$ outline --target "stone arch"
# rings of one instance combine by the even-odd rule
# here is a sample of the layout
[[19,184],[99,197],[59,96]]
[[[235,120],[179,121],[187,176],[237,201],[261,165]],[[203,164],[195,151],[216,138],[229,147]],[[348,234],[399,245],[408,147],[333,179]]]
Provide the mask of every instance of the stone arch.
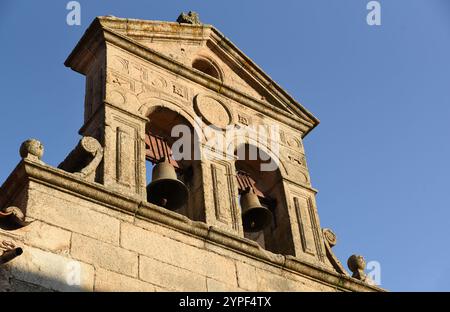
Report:
[[191,64],[193,68],[202,72],[212,77],[221,80],[222,82],[224,78],[224,74],[222,70],[213,59],[203,54],[198,54],[198,55],[194,57]]
[[197,131],[202,125],[198,123],[199,120],[193,112],[189,112],[181,108],[179,104],[174,101],[170,101],[166,99],[162,99],[158,97],[146,97],[144,102],[139,108],[138,111],[140,115],[147,118],[151,114],[156,110],[164,108],[174,112],[178,114],[184,118],[195,131],[200,141],[204,140],[204,136],[201,131]]
[[[164,138],[173,152],[174,144],[177,139],[171,137],[171,133],[172,127],[179,124],[183,124],[189,127],[190,145],[192,153],[188,159],[174,160],[174,164],[177,168],[177,176],[187,187],[189,194],[187,203],[182,207],[175,211],[195,221],[204,221],[204,208],[202,194],[203,184],[203,180],[194,177],[202,175],[201,164],[200,159],[193,157],[196,155],[201,155],[199,150],[193,152],[201,146],[198,141],[200,135],[195,127],[196,119],[187,112],[180,108],[177,104],[156,98],[147,98],[145,103],[139,109],[139,113],[147,118],[146,133],[150,133]],[[146,170],[150,170],[149,165]],[[146,176],[150,179],[149,175]]]
[[[238,135],[234,137],[232,142],[227,146],[227,150],[230,151],[232,150],[235,151],[239,148],[240,145],[245,144],[254,146],[258,148],[268,155],[276,162],[280,171],[281,176],[283,177],[287,176],[287,170],[281,155],[277,155],[273,152],[271,147],[265,142],[260,142],[248,136]],[[237,139],[239,143],[236,147],[232,145],[235,144]]]
[[[235,162],[236,175],[238,171],[245,171],[255,182],[254,187],[257,188],[257,193],[261,204],[272,212],[273,219],[271,225],[256,233],[244,233],[244,236],[257,242],[264,248],[272,252],[287,255],[295,255],[295,249],[289,214],[289,209],[283,179],[283,171],[286,171],[283,165],[280,161],[276,170],[270,171],[259,171],[260,160],[242,159],[237,158]],[[268,146],[260,144],[250,139],[236,146],[235,153],[241,148],[254,147],[266,154],[271,158],[274,157],[278,158]]]

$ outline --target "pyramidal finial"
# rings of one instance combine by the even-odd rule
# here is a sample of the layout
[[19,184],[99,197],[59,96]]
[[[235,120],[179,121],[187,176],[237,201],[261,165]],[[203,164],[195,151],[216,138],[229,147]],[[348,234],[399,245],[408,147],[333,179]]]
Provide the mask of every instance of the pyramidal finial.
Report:
[[177,19],[178,24],[179,23],[183,23],[195,25],[200,25],[202,24],[199,18],[199,14],[193,11],[190,11],[187,13],[182,12]]

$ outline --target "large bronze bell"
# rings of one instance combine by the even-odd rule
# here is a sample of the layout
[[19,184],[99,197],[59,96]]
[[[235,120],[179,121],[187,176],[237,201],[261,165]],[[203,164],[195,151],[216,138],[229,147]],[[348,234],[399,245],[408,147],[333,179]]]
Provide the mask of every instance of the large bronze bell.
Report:
[[180,208],[187,202],[188,196],[188,189],[182,181],[178,180],[175,169],[168,161],[163,161],[154,165],[152,172],[152,182],[147,187],[147,198],[148,202],[164,207],[170,210],[175,210]]
[[242,212],[243,227],[245,232],[256,232],[260,231],[270,224],[272,220],[272,215],[271,211],[267,208],[261,205],[257,195],[251,189],[247,189],[245,193],[241,194],[240,201]]

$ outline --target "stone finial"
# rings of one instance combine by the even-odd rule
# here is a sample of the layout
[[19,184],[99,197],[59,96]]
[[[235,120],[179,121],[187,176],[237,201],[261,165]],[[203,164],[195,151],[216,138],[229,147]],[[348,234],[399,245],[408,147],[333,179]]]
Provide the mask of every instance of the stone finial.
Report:
[[44,147],[41,142],[35,139],[29,139],[25,141],[24,141],[20,147],[20,155],[22,158],[31,160],[38,161],[40,162],[44,153]]
[[181,13],[177,19],[178,24],[179,23],[183,23],[195,25],[200,25],[202,24],[199,18],[199,14],[193,11],[189,11],[187,14],[183,12],[184,13]]
[[365,259],[360,255],[354,255],[350,256],[347,262],[347,264],[349,268],[353,273],[352,277],[362,281],[365,281],[367,277],[364,271],[366,264]]

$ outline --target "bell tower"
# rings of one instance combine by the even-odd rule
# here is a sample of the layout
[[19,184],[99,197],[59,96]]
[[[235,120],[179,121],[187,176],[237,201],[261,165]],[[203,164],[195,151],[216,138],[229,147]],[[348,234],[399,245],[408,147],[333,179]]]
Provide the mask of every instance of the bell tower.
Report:
[[[97,173],[97,181],[110,189],[163,206],[184,197],[178,207],[168,207],[193,220],[220,227],[237,235],[256,239],[265,249],[303,258],[326,265],[323,239],[314,199],[315,191],[311,186],[303,148],[302,139],[319,122],[316,118],[287,94],[248,58],[212,26],[202,25],[196,13],[180,15],[177,23],[162,23],[105,17],[96,19],[65,64],[86,76],[85,122],[80,135],[96,138],[104,148],[104,159]],[[171,148],[176,142],[171,130],[181,125],[191,130],[183,148],[194,150],[186,157],[173,157]],[[158,181],[146,181],[146,170],[151,170],[148,161],[156,165],[152,171],[159,176]],[[263,163],[269,159],[276,165],[269,170],[264,170]],[[160,198],[163,191],[168,198]],[[94,33],[99,26],[103,31]]]
[[[165,206],[195,221],[200,221],[257,241],[266,249],[278,253],[301,257],[316,264],[327,265],[325,246],[315,202],[315,190],[311,187],[302,140],[305,135],[318,124],[318,120],[285,92],[236,47],[212,26],[202,25],[196,13],[181,14],[177,23],[155,22],[107,17],[97,17],[65,64],[86,76],[85,123],[79,134],[96,138],[104,148],[104,159],[98,173],[98,181],[106,187],[161,206]],[[181,124],[192,130],[183,149],[200,149],[177,162],[170,147],[176,142],[171,130]],[[154,181],[146,181],[146,170],[151,170],[146,161],[156,165],[153,169]],[[269,170],[264,170],[261,159],[274,161],[275,166]],[[228,141],[229,145],[219,144],[228,136],[240,136]],[[223,140],[208,141],[207,136],[223,136]],[[177,207],[171,207],[173,201],[180,201]],[[167,198],[160,198],[163,192]],[[252,225],[259,227],[256,232]]]
[[[84,124],[79,131],[81,141],[56,169],[42,162],[42,151],[37,157],[30,146],[41,144],[33,139],[21,148],[22,161],[2,187],[1,209],[13,206],[22,213],[16,235],[25,256],[20,256],[9,264],[26,271],[32,263],[43,263],[41,248],[61,261],[72,259],[83,265],[81,290],[174,290],[227,291],[232,290],[273,291],[334,290],[375,291],[380,289],[365,282],[363,273],[351,278],[332,251],[337,239],[331,230],[321,228],[315,198],[316,190],[312,187],[302,140],[320,121],[298,103],[216,28],[202,23],[195,12],[182,13],[175,22],[166,22],[119,18],[112,16],[96,17],[65,62],[66,66],[85,76]],[[44,228],[33,228],[24,234],[28,219],[63,229],[72,237],[65,256],[43,246],[39,240],[26,241],[31,232],[37,234]],[[38,285],[49,288],[59,288],[44,279]],[[31,277],[24,273],[21,278],[29,282]],[[17,177],[26,181],[19,187]]]

